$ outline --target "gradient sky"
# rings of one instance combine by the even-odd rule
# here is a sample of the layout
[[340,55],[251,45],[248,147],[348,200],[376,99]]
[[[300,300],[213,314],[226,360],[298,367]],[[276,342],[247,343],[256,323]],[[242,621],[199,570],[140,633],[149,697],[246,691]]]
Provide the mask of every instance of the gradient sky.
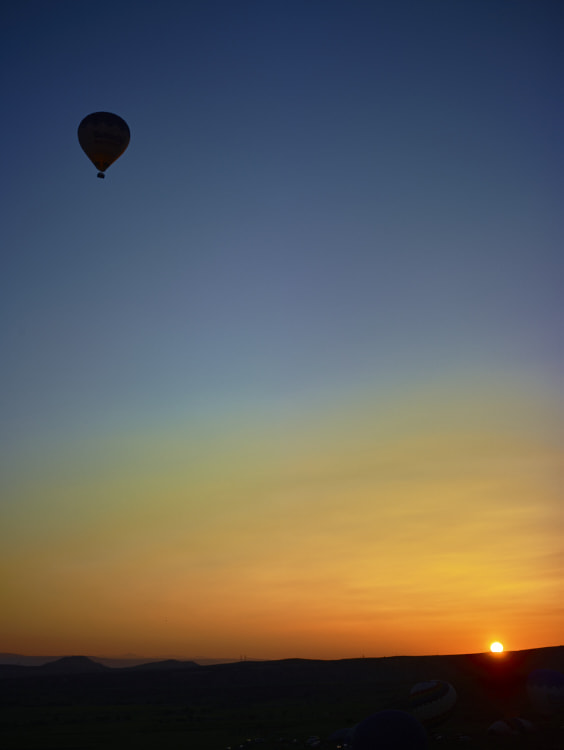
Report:
[[[270,658],[478,652],[498,638],[513,649],[558,645],[564,632],[564,409],[564,178],[564,3],[548,0],[279,0],[87,2],[2,2],[3,142],[0,301],[0,375],[1,565],[0,650],[18,653]],[[83,116],[99,109],[118,113],[133,133],[129,149],[101,181],[78,145],[76,129]]]

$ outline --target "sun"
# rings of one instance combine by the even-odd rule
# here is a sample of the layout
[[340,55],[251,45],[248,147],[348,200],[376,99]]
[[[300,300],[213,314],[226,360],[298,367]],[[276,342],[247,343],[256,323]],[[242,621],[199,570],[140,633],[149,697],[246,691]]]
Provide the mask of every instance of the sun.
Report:
[[491,642],[490,648],[491,652],[495,653],[499,653],[503,652],[504,648],[502,643],[501,643],[497,641],[492,643]]

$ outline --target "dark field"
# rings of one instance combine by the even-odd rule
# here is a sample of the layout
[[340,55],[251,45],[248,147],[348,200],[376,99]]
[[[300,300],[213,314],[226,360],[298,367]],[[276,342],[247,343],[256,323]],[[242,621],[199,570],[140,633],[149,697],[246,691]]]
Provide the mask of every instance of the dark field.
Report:
[[[411,685],[422,680],[439,679],[450,681],[459,695],[454,714],[429,734],[429,748],[467,748],[522,747],[564,750],[563,716],[541,721],[530,706],[525,689],[526,677],[533,669],[548,668],[564,671],[564,647],[505,653],[501,658],[489,654],[344,660],[336,661],[288,660],[199,666],[189,662],[169,662],[133,668],[112,669],[78,656],[38,667],[0,665],[0,747],[5,750],[108,748],[224,750],[242,745],[263,750],[309,747],[307,740],[317,735],[322,749],[338,747],[328,739],[335,730],[354,725],[368,715],[385,708],[405,708]],[[503,742],[486,736],[487,729],[495,720],[519,716],[533,720],[538,730],[530,737]]]

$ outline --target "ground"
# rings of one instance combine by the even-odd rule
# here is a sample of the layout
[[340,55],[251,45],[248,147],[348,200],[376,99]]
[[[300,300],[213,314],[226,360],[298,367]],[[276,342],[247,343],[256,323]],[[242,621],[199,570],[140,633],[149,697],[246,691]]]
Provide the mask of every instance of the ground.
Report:
[[[411,686],[422,679],[445,679],[455,686],[458,696],[454,712],[441,725],[428,731],[430,749],[524,747],[555,750],[564,750],[564,716],[544,720],[533,713],[526,692],[526,676],[532,669],[549,666],[563,670],[564,648],[508,653],[503,661],[493,662],[487,654],[435,657],[408,657],[330,661],[290,660],[271,662],[249,662],[201,667],[176,665],[147,670],[95,669],[82,662],[76,674],[68,663],[63,671],[25,667],[0,669],[0,746],[6,750],[118,748],[223,750],[242,747],[251,750],[289,750],[318,747],[322,750],[336,750],[338,743],[328,739],[336,730],[353,725],[370,714],[386,708],[405,708]],[[532,736],[506,742],[488,737],[487,730],[492,721],[521,715],[533,720],[538,730]]]

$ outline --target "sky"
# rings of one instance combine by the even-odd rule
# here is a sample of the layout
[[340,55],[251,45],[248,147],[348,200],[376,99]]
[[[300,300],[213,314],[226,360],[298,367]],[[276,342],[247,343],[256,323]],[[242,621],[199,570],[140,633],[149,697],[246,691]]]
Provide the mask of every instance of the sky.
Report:
[[[3,97],[0,250],[0,584],[0,651],[26,654],[218,658],[323,658],[482,652],[498,639],[510,650],[560,645],[564,631],[564,468],[564,252],[564,5],[557,0],[193,0],[14,1],[1,3],[0,46]],[[128,121],[132,141],[101,181],[77,142],[81,118],[95,111],[113,111]]]

